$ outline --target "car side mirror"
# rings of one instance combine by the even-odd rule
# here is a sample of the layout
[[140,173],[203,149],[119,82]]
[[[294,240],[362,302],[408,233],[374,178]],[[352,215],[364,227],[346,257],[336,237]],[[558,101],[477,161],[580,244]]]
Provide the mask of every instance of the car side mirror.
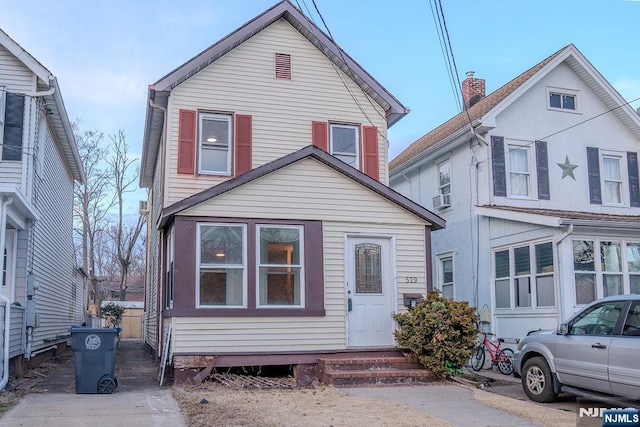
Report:
[[561,323],[558,329],[558,334],[561,335],[568,335],[569,331],[569,328],[567,323]]

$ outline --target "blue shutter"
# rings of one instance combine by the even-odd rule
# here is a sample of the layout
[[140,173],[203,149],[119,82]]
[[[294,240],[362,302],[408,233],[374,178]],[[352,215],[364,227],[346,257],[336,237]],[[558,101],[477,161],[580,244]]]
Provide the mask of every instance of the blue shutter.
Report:
[[602,204],[600,175],[599,168],[599,148],[587,147],[587,159],[589,183],[590,204]]
[[491,136],[491,151],[492,163],[494,196],[502,197],[506,197],[506,168],[504,146],[504,138],[500,136]]
[[629,181],[630,203],[631,207],[640,207],[640,186],[638,166],[638,156],[636,152],[627,152],[627,158]]
[[537,175],[538,199],[543,200],[550,200],[549,177],[548,162],[547,145],[547,141],[535,141]]
[[21,160],[23,132],[24,110],[24,95],[20,94],[6,93],[6,99],[4,133],[2,155],[2,160]]

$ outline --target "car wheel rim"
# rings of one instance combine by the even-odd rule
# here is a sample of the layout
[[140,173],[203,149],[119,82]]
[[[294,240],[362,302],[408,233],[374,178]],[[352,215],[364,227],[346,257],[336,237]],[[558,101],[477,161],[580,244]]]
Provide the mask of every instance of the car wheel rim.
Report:
[[540,368],[536,367],[531,367],[528,371],[526,375],[526,379],[527,387],[531,392],[537,395],[543,392],[545,387],[545,379],[544,374]]

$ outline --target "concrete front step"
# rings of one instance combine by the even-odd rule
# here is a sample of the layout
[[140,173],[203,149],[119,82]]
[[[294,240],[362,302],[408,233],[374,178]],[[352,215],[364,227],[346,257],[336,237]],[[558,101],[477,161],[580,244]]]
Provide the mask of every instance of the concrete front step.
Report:
[[435,381],[437,378],[429,371],[423,368],[416,358],[410,357],[381,357],[377,358],[359,358],[319,359],[319,379],[326,384],[349,386],[385,384],[406,384]]

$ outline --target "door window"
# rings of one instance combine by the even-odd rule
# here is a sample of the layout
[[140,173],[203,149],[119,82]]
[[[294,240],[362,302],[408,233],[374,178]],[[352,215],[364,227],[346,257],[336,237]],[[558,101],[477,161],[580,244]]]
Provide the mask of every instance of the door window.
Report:
[[369,243],[355,244],[355,271],[356,275],[355,280],[356,284],[355,288],[355,292],[359,294],[382,294],[382,270],[381,247],[380,245]]

